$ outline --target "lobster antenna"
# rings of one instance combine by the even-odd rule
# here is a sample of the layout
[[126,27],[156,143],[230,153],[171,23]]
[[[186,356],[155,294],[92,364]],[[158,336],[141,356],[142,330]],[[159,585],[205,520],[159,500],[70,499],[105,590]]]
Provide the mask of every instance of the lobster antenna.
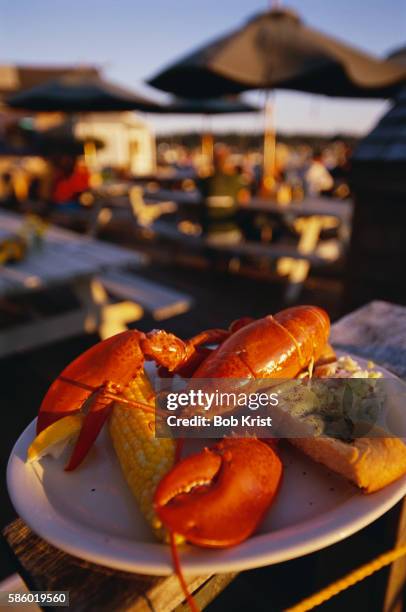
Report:
[[[106,390],[105,395],[106,398],[115,401],[134,407],[139,408],[144,411],[155,414],[162,412],[158,410],[153,407],[147,404],[128,399],[119,395]],[[63,376],[57,377],[63,382],[67,383],[93,393],[99,390],[101,387],[95,387],[82,382],[71,379]]]

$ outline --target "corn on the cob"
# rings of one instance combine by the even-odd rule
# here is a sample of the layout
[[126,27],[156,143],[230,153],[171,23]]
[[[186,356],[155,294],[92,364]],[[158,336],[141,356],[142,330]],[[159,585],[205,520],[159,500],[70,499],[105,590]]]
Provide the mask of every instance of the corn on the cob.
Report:
[[[116,402],[113,408],[109,423],[109,428],[114,447],[126,480],[144,516],[160,539],[165,539],[165,531],[153,509],[153,496],[157,485],[166,472],[173,466],[175,454],[175,440],[168,438],[155,438],[155,418],[153,413],[146,412],[141,409]],[[126,398],[154,406],[154,393],[147,375],[143,374],[132,381],[122,394]]]

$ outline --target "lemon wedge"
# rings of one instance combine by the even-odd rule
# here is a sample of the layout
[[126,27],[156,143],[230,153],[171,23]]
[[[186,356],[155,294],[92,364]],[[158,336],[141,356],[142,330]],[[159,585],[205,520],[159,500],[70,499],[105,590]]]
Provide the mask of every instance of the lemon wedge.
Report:
[[52,424],[38,434],[29,447],[27,454],[27,462],[31,463],[39,460],[44,456],[49,454],[57,458],[63,451],[68,442],[78,435],[81,429],[84,417],[84,414],[74,414],[62,418]]

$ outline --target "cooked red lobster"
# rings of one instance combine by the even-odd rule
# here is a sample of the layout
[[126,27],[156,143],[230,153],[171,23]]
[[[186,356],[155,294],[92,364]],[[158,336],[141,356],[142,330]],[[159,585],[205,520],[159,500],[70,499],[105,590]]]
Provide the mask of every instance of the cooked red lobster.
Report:
[[[257,320],[243,319],[232,324],[229,330],[209,330],[187,341],[161,330],[145,333],[135,330],[126,331],[97,344],[74,360],[52,384],[41,405],[37,427],[39,432],[63,416],[79,411],[86,405],[86,415],[66,470],[75,469],[85,457],[110,413],[114,401],[121,398],[121,392],[143,369],[145,360],[154,360],[158,366],[172,373],[199,378],[293,378],[323,354],[329,335],[330,324],[326,311],[314,306],[297,306]],[[225,439],[211,448],[179,461],[159,483],[155,496],[155,508],[164,525],[197,545],[216,547],[235,545],[248,537],[256,528],[275,497],[282,474],[281,462],[273,445],[253,438],[247,439]],[[134,409],[152,409],[134,402]],[[213,351],[207,344],[219,344]]]

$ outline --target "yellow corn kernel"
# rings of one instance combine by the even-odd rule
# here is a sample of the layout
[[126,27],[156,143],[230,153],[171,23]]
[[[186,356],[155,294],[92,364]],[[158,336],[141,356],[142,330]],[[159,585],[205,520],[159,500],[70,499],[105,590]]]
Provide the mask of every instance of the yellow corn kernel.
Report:
[[[165,531],[153,508],[153,496],[158,483],[174,464],[175,452],[175,440],[168,438],[155,438],[155,417],[153,413],[146,412],[139,408],[116,402],[113,408],[109,423],[109,430],[118,459],[127,482],[144,516],[151,526],[158,538],[165,539]],[[128,399],[141,402],[154,408],[154,393],[147,375],[143,374],[132,381],[124,391],[123,396]]]

